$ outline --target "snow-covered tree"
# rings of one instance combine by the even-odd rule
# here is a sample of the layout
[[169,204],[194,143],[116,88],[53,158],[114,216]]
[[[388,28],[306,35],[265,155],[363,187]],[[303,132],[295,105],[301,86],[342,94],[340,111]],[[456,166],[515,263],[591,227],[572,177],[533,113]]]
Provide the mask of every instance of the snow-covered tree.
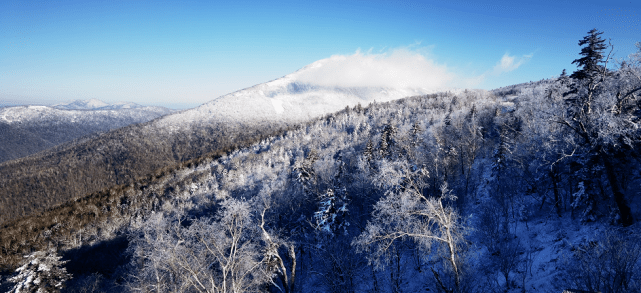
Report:
[[71,279],[72,275],[67,272],[63,265],[67,262],[61,261],[61,257],[54,251],[38,251],[25,256],[25,263],[16,270],[16,275],[10,278],[9,281],[16,283],[10,292],[14,293],[27,292],[36,292],[40,293],[51,292],[58,292],[64,288],[65,282]]
[[[265,217],[266,213],[271,207],[270,199],[264,198],[263,203],[263,209],[261,213],[261,220],[260,225],[262,240],[264,244],[264,256],[263,261],[265,264],[265,271],[273,277],[279,277],[282,289],[272,280],[272,284],[274,285],[286,293],[294,292],[296,280],[296,268],[297,260],[296,256],[295,245],[277,237],[267,231]],[[286,262],[279,251],[283,248],[286,250],[286,254],[290,261],[291,265],[289,273],[286,264]]]
[[585,58],[574,60],[584,66],[580,79],[569,87],[573,88],[565,94],[566,110],[557,114],[555,121],[565,127],[574,138],[571,148],[573,152],[563,157],[572,157],[603,169],[620,216],[620,222],[625,226],[631,225],[633,220],[631,211],[622,187],[622,182],[617,171],[617,166],[620,162],[619,158],[632,155],[637,152],[636,147],[641,140],[638,108],[639,98],[636,94],[641,88],[641,80],[638,75],[639,68],[627,68],[619,70],[614,74],[606,68],[611,55],[604,57],[600,52],[606,48],[597,31],[592,29],[589,36],[579,43],[589,45],[581,51]]
[[345,229],[350,224],[345,221],[345,215],[347,212],[347,203],[346,192],[344,188],[336,191],[332,188],[330,188],[319,197],[318,209],[313,216],[315,228],[321,231],[331,234],[342,228]]
[[300,162],[294,167],[293,171],[296,181],[302,186],[303,190],[306,194],[311,195],[315,194],[318,181],[317,175],[315,171],[313,166],[316,161],[319,158],[317,153],[315,150],[311,150],[308,154],[306,158]]
[[419,169],[413,172],[407,167],[387,170],[384,176],[379,178],[381,187],[386,186],[386,196],[376,203],[372,216],[365,230],[352,244],[360,251],[367,253],[368,257],[373,264],[379,267],[388,261],[390,256],[390,248],[396,241],[405,240],[414,240],[424,251],[430,251],[435,243],[438,248],[438,254],[445,264],[442,271],[433,270],[435,281],[444,292],[464,292],[462,258],[465,244],[465,228],[457,211],[447,204],[457,200],[445,183],[441,189],[441,197],[427,197],[423,192],[428,174],[424,169]]
[[593,29],[588,32],[588,35],[578,42],[579,46],[584,46],[579,54],[584,56],[573,61],[572,64],[576,64],[581,67],[581,68],[574,72],[570,77],[581,80],[589,77],[602,71],[604,67],[602,64],[604,60],[604,51],[607,47],[604,40],[600,36],[604,32],[600,32],[596,29]]
[[385,126],[381,134],[381,139],[379,149],[380,155],[384,158],[388,158],[393,155],[394,150],[396,143],[395,135],[397,134],[398,128],[389,121]]
[[464,159],[461,166],[464,168],[465,188],[465,195],[467,196],[469,192],[472,175],[472,169],[482,145],[484,139],[483,134],[483,126],[480,125],[478,116],[479,114],[475,104],[472,107],[467,117],[462,131],[461,140],[462,140],[461,147],[462,157],[464,154]]
[[419,134],[420,134],[422,130],[417,120],[413,124],[411,129],[410,130],[410,147],[414,148],[418,145],[419,141]]
[[346,167],[341,154],[340,151],[335,155],[335,161],[337,164],[337,170],[330,187],[322,194],[318,198],[318,207],[313,216],[313,222],[316,229],[333,235],[337,230],[342,229],[344,233],[347,233],[347,228],[349,224],[346,219],[349,201],[346,187],[344,182],[346,174],[345,171]]
[[370,138],[367,143],[365,148],[363,152],[363,155],[366,161],[370,167],[371,167],[374,161],[374,147],[372,142]]
[[501,180],[508,167],[508,162],[509,156],[512,152],[512,140],[509,134],[508,126],[504,125],[500,126],[498,141],[496,148],[494,150],[492,158],[492,174],[500,188],[502,181]]
[[641,244],[638,234],[633,231],[623,231],[618,230],[601,232],[590,240],[573,247],[573,252],[570,258],[565,260],[564,268],[560,273],[565,286],[588,292],[602,292],[606,293],[623,292],[640,292],[641,288]]
[[167,291],[180,292],[188,291],[222,293],[231,293],[254,292],[260,287],[273,282],[267,266],[269,258],[270,249],[266,249],[266,244],[262,239],[264,235],[255,213],[253,213],[249,202],[227,198],[221,205],[219,215],[214,219],[195,219],[188,225],[180,221],[165,218],[160,213],[152,216],[140,232],[132,238],[134,259],[134,265],[138,268],[131,286],[136,290],[163,292]]

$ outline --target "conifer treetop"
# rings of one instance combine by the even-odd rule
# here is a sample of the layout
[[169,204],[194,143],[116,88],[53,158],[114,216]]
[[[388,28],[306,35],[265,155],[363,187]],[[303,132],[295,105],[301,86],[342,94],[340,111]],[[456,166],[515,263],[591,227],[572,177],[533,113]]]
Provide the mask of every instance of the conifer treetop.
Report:
[[596,29],[593,29],[588,32],[588,35],[578,42],[579,46],[583,46],[580,53],[582,57],[573,61],[572,64],[576,64],[580,68],[569,77],[581,80],[586,78],[595,73],[601,71],[603,67],[602,65],[604,57],[604,50],[608,47],[605,43],[604,39],[599,36],[604,33]]

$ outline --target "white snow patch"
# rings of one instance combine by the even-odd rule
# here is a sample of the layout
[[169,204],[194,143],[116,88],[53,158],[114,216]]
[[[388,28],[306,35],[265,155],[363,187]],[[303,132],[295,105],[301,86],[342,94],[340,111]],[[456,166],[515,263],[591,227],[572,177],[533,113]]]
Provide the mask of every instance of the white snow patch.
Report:
[[280,115],[281,114],[284,112],[283,102],[279,100],[273,99],[272,98],[271,102],[273,106],[276,113]]

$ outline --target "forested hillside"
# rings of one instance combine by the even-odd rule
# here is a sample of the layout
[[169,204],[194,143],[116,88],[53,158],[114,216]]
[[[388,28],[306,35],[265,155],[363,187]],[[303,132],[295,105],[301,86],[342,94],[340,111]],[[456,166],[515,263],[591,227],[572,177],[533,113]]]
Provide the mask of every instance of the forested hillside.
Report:
[[589,33],[582,55],[588,58],[577,61],[580,69],[569,76],[516,85],[491,91],[471,90],[410,97],[396,101],[351,107],[270,136],[248,136],[244,148],[230,142],[229,147],[183,164],[162,168],[145,176],[4,225],[0,234],[3,270],[10,272],[23,265],[5,285],[20,288],[39,285],[30,281],[45,275],[32,264],[43,263],[57,271],[46,280],[66,281],[67,291],[280,292],[560,292],[568,288],[593,292],[641,292],[641,243],[639,233],[641,176],[639,159],[641,103],[641,54],[612,66],[604,47],[597,31]]
[[155,126],[152,122],[132,125],[107,132],[97,136],[82,138],[32,156],[0,164],[0,222],[32,214],[74,198],[83,196],[112,186],[133,183],[137,179],[165,166],[172,166],[214,152],[237,145],[243,145],[244,141],[268,134],[285,125],[245,125],[238,123],[208,123],[204,125],[190,125],[177,132]]

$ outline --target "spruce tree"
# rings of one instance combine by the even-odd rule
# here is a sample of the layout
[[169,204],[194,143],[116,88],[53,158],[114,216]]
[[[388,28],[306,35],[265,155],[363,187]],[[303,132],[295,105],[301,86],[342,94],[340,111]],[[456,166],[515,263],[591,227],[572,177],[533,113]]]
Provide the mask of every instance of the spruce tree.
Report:
[[[558,116],[558,123],[567,127],[575,137],[573,148],[581,149],[581,153],[573,155],[573,159],[579,158],[589,163],[588,167],[602,169],[612,191],[613,198],[619,211],[620,221],[623,226],[632,225],[634,221],[631,210],[621,186],[622,181],[619,177],[618,164],[627,151],[619,145],[631,143],[636,140],[635,135],[629,136],[623,132],[616,132],[608,133],[606,126],[616,121],[622,121],[616,112],[617,106],[608,97],[613,94],[612,79],[613,75],[609,75],[606,67],[608,58],[604,58],[603,51],[607,48],[605,41],[599,36],[603,33],[593,29],[578,43],[583,46],[580,53],[583,57],[572,62],[582,67],[571,75],[574,80],[569,87],[569,91],[564,94],[567,107],[566,111]],[[617,93],[618,97],[628,97],[640,89],[633,89],[625,94]]]
[[13,292],[17,293],[24,292],[60,292],[64,287],[66,281],[72,279],[72,275],[67,272],[64,264],[68,261],[60,261],[61,257],[54,251],[44,252],[46,251],[38,251],[25,256],[24,264],[16,270],[16,275],[8,279],[16,285],[8,292]]
[[415,148],[417,146],[419,138],[419,133],[421,132],[421,128],[418,122],[419,121],[415,121],[410,131],[411,140],[410,144],[412,148]]
[[380,151],[381,157],[385,158],[389,158],[392,156],[393,150],[392,150],[395,145],[395,141],[394,137],[398,130],[390,121],[388,124],[386,124],[381,134],[381,139],[379,151]]
[[374,146],[372,140],[370,139],[367,144],[366,146],[363,154],[368,164],[369,166],[370,164],[370,167],[374,160]]
[[584,46],[581,50],[580,55],[584,57],[572,61],[572,64],[577,64],[580,68],[569,77],[580,80],[588,78],[601,71],[604,70],[604,66],[600,64],[604,62],[604,51],[607,47],[604,40],[600,36],[604,32],[600,32],[596,29],[593,29],[588,32],[588,35],[578,42],[579,46]]

